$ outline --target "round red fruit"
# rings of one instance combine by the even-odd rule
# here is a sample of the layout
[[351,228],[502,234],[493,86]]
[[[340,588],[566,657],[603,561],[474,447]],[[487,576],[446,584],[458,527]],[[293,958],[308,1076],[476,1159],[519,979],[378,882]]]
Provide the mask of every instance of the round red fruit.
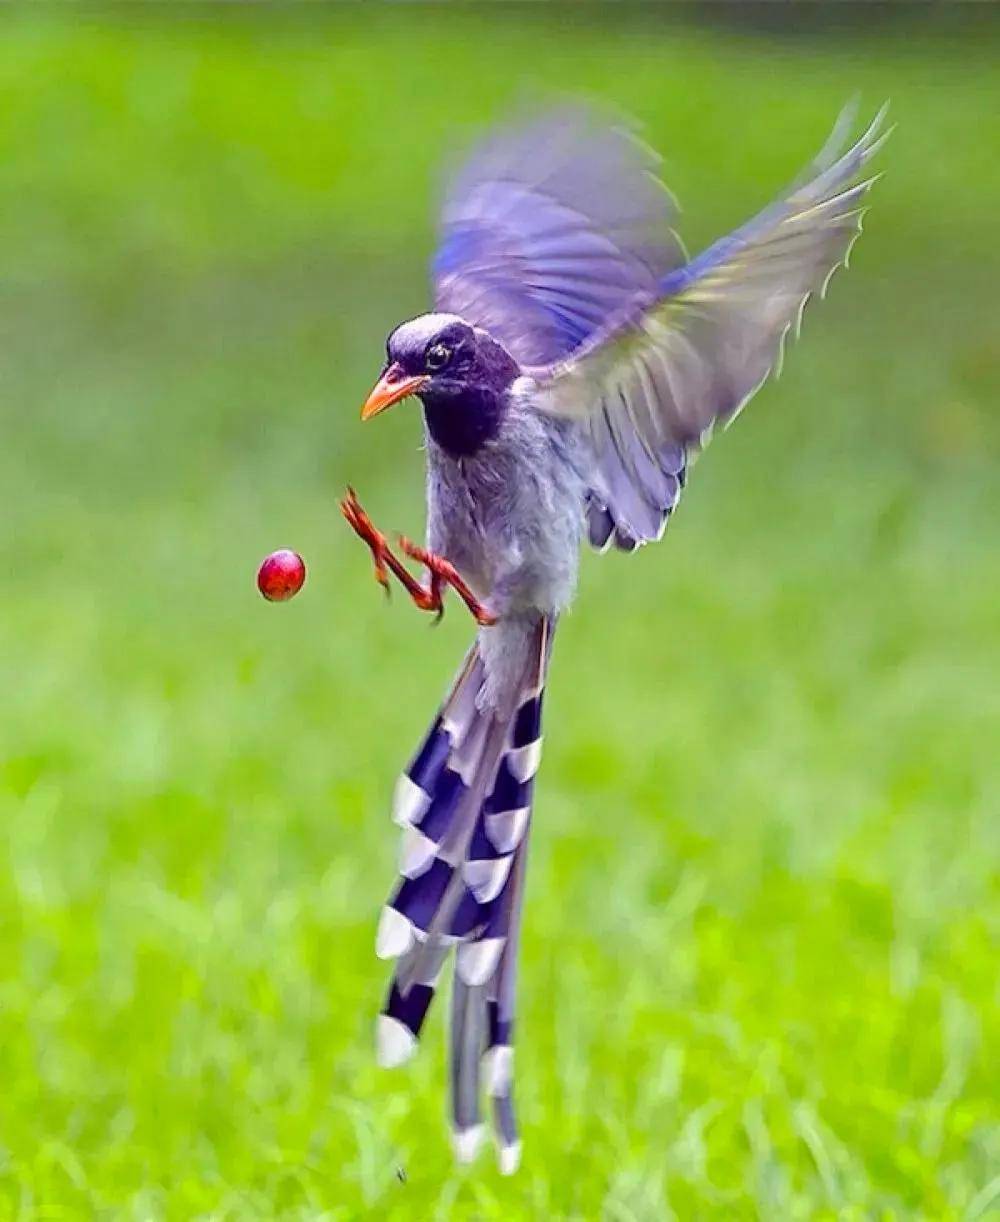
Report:
[[265,599],[272,601],[287,601],[296,595],[303,586],[306,575],[306,567],[301,557],[296,552],[289,549],[281,549],[267,556],[258,570],[257,579],[258,589]]

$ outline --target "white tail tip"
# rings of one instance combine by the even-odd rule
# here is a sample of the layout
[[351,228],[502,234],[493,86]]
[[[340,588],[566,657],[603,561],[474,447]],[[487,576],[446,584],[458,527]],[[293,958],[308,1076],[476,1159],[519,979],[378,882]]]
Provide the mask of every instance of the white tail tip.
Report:
[[414,934],[410,921],[401,913],[387,904],[382,911],[376,936],[376,955],[381,959],[395,958],[405,953],[413,942]]
[[509,1045],[495,1045],[482,1057],[482,1067],[485,1086],[488,1094],[495,1097],[506,1095],[509,1091],[513,1073],[513,1048]]
[[483,1124],[453,1131],[452,1138],[456,1160],[460,1163],[468,1164],[474,1161],[481,1147],[485,1131]]
[[512,1145],[500,1147],[498,1151],[498,1164],[501,1175],[508,1176],[513,1174],[518,1170],[521,1161],[522,1147],[519,1141]]
[[409,878],[415,878],[426,872],[434,860],[438,847],[437,843],[422,833],[418,828],[409,826],[403,831],[399,864],[400,873]]
[[505,943],[505,937],[483,939],[475,942],[463,943],[458,949],[456,959],[456,968],[462,980],[471,987],[485,984],[493,974]]
[[542,739],[540,738],[534,742],[521,747],[511,749],[507,755],[507,765],[511,772],[518,781],[522,783],[526,782],[534,776],[540,764],[542,753]]
[[379,1066],[383,1068],[394,1068],[403,1064],[412,1056],[417,1042],[412,1032],[400,1021],[388,1015],[378,1015],[376,1022],[376,1053]]
[[494,847],[501,853],[511,853],[520,842],[529,818],[530,811],[528,807],[485,815],[486,833]]
[[485,904],[495,899],[502,889],[510,872],[513,859],[513,854],[495,858],[467,860],[462,867],[463,877],[466,885],[480,904]]
[[392,807],[392,817],[394,822],[404,828],[410,826],[421,819],[430,805],[430,798],[426,792],[413,782],[407,774],[403,773],[399,778],[395,788]]

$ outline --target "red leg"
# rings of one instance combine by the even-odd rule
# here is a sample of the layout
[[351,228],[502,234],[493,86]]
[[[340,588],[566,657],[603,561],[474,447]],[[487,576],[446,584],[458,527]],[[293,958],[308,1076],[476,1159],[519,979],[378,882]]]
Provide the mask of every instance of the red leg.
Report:
[[375,578],[383,588],[387,596],[391,595],[387,567],[387,554],[389,550],[385,537],[377,530],[360,504],[353,488],[348,487],[346,497],[339,502],[342,514],[355,532],[370,549],[372,557]]
[[423,610],[436,612],[439,618],[443,613],[443,586],[452,585],[463,599],[478,623],[485,625],[494,623],[495,619],[478,601],[453,567],[443,559],[401,540],[403,550],[426,565],[430,574],[429,586],[425,587],[410,573],[390,548],[385,536],[377,530],[360,504],[353,489],[348,487],[347,495],[340,503],[342,514],[357,534],[368,546],[372,555],[376,578],[388,594],[390,572],[398,579],[417,607]]
[[464,602],[478,624],[482,626],[490,626],[496,623],[497,617],[482,604],[451,563],[443,557],[413,543],[405,537],[400,537],[400,546],[404,553],[421,563],[427,568],[430,574],[430,589],[440,602],[442,587],[450,586]]

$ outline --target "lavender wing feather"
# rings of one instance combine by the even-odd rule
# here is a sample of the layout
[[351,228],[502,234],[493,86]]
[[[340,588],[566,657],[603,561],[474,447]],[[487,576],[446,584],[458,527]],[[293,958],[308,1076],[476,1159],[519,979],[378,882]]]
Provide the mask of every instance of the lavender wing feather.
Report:
[[537,383],[535,405],[545,412],[581,420],[589,437],[593,459],[589,513],[591,541],[630,548],[659,537],[678,499],[688,461],[706,443],[716,425],[729,423],[780,362],[786,332],[800,324],[803,308],[813,292],[823,293],[835,269],[844,264],[861,229],[864,199],[875,179],[855,181],[890,133],[879,134],[886,110],[884,106],[860,139],[842,155],[837,152],[849,113],[842,115],[829,141],[806,173],[784,195],[735,232],[637,294],[572,353],[542,369],[530,370]]
[[436,308],[458,314],[496,337],[523,364],[546,364],[567,355],[638,294],[652,292],[663,277],[684,263],[685,253],[670,225],[676,207],[655,173],[658,161],[625,127],[610,125],[585,108],[567,107],[500,130],[480,147],[452,180],[443,205],[440,246],[433,265]]

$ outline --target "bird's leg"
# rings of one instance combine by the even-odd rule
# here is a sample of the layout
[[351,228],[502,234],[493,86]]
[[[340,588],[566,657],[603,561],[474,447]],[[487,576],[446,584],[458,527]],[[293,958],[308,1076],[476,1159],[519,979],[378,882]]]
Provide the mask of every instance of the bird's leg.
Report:
[[396,577],[419,609],[436,612],[439,618],[443,613],[443,586],[452,584],[479,624],[486,625],[495,623],[495,618],[485,609],[449,562],[402,539],[400,544],[403,550],[426,565],[430,574],[430,584],[426,588],[411,574],[391,549],[385,536],[376,528],[359,502],[353,488],[348,488],[347,495],[340,503],[341,512],[354,531],[368,546],[372,555],[376,578],[388,594],[390,589],[389,573]]
[[490,626],[496,623],[497,617],[486,608],[473,592],[452,564],[445,558],[425,548],[418,546],[405,537],[400,537],[399,544],[404,553],[425,566],[430,574],[430,585],[429,592],[443,610],[442,589],[448,585],[459,595],[476,621],[481,626]]
[[[388,576],[390,551],[385,537],[374,525],[358,500],[354,488],[348,487],[347,494],[340,502],[340,508],[344,517],[358,536],[366,543],[371,552],[375,578],[383,588],[388,597],[390,593],[390,585]],[[410,576],[404,569],[405,577]]]

